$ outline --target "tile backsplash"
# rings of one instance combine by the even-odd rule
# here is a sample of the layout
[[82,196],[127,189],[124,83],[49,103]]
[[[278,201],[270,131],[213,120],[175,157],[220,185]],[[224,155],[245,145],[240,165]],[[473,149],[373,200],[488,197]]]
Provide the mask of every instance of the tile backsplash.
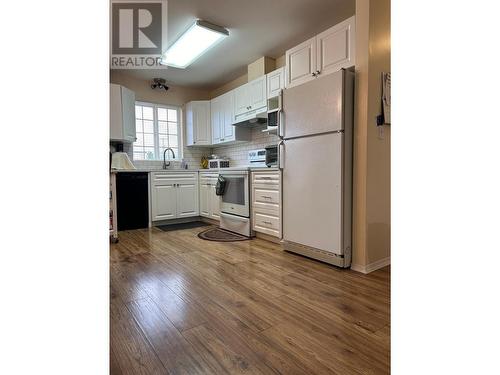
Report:
[[[196,169],[200,168],[200,160],[203,155],[208,156],[215,154],[221,157],[229,157],[231,166],[238,166],[247,165],[247,154],[249,150],[261,149],[269,145],[273,145],[279,143],[279,136],[262,132],[265,126],[257,126],[251,129],[251,141],[236,144],[219,146],[211,148],[207,147],[183,147],[183,158],[187,163],[189,169]],[[133,160],[132,144],[123,144],[123,151],[127,153],[135,166],[139,169],[161,169],[164,161],[138,160]],[[175,160],[174,165],[176,166],[181,163]]]
[[[183,158],[187,163],[189,169],[196,169],[200,168],[200,160],[203,155],[209,156],[208,155],[212,154],[211,148],[191,147],[183,147]],[[133,160],[133,148],[132,144],[123,143],[123,151],[127,153],[130,159],[133,163],[137,169],[147,169],[145,170],[161,169],[163,164],[163,160]],[[176,166],[180,165],[180,161],[173,161],[174,165]],[[111,152],[115,152],[114,151],[113,147],[110,147]]]
[[258,126],[251,129],[251,141],[230,145],[219,146],[212,149],[212,154],[215,154],[221,157],[226,156],[230,159],[230,165],[233,166],[247,165],[248,150],[261,149],[269,145],[273,145],[279,143],[279,136],[262,132],[265,126]]

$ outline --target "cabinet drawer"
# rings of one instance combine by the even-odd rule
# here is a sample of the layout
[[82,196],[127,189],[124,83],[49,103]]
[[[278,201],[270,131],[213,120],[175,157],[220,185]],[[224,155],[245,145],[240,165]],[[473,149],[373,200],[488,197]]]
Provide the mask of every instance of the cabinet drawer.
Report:
[[197,181],[198,177],[196,172],[192,173],[178,173],[172,172],[168,173],[162,172],[153,172],[152,175],[152,184],[157,185],[177,183],[181,184],[187,182],[192,183]]
[[256,172],[252,173],[252,183],[259,184],[274,185],[278,187],[279,185],[280,180],[280,176],[278,171],[274,172],[260,172],[256,173]]
[[218,173],[214,173],[200,172],[200,179],[217,179],[219,174]]
[[265,213],[254,210],[253,213],[253,229],[256,231],[268,234],[273,236],[280,237],[280,221],[279,217],[275,216]]
[[253,188],[253,206],[257,207],[261,205],[266,208],[272,208],[279,209],[280,199],[280,195],[279,190],[270,190],[265,187],[255,186]]

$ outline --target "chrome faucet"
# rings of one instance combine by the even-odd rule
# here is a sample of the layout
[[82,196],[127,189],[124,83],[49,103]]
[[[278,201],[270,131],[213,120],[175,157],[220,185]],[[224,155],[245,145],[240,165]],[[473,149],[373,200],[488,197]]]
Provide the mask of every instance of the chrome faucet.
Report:
[[172,148],[168,147],[164,150],[163,157],[163,169],[167,169],[167,167],[169,167],[171,162],[169,160],[168,165],[165,158],[166,154],[166,153],[169,149],[172,153],[172,159],[175,159],[175,154]]

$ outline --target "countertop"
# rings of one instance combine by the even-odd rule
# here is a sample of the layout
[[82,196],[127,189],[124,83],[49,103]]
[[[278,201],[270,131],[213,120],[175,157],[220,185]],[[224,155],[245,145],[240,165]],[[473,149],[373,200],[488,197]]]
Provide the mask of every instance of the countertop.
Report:
[[221,170],[228,170],[247,169],[251,171],[276,171],[280,170],[276,167],[264,167],[266,166],[258,167],[247,167],[243,166],[239,167],[238,166],[234,167],[217,169],[157,169],[146,169],[124,170],[111,170],[111,173],[115,173],[132,172],[138,173],[161,172],[190,173],[197,172],[208,172],[217,173]]

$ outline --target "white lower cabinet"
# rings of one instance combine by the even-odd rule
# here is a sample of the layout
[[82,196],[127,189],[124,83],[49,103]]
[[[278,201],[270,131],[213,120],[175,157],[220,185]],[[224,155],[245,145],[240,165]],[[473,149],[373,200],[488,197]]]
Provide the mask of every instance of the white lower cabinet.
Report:
[[152,185],[152,220],[154,221],[161,220],[172,219],[176,217],[176,187],[172,184],[168,184],[164,185]]
[[257,232],[280,238],[282,237],[281,212],[281,175],[279,170],[266,171],[252,171],[252,205],[251,209],[252,221],[252,229]]
[[200,202],[200,216],[206,217],[215,220],[220,220],[220,197],[216,195],[215,186],[217,182],[218,174],[211,172],[200,172],[199,182]]
[[177,184],[177,217],[185,217],[198,216],[199,214],[198,199],[198,185],[196,180],[194,180],[191,183],[181,182]]
[[169,172],[153,172],[151,180],[152,200],[151,199],[152,213],[152,221],[156,221],[196,216],[199,215],[198,172],[167,171]]

